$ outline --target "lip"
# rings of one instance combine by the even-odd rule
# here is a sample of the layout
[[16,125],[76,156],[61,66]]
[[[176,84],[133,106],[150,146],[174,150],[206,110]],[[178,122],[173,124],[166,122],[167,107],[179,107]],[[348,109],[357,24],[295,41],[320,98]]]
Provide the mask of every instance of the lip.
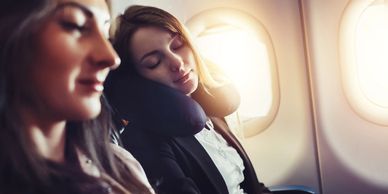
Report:
[[179,78],[173,81],[175,83],[184,83],[188,81],[190,77],[190,74],[192,70],[188,71],[187,73],[182,75],[178,77]]
[[80,79],[78,82],[78,83],[94,92],[101,93],[104,89],[104,81],[101,81],[97,79],[93,78],[86,78],[84,79]]

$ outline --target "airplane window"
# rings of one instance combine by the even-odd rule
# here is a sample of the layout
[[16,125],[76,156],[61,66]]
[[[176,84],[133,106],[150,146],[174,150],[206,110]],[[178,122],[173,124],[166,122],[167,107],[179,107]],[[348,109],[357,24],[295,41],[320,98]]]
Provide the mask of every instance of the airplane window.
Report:
[[388,16],[388,2],[383,0],[377,0],[373,1],[352,1],[348,6],[342,20],[340,38],[340,56],[342,59],[341,64],[343,68],[345,88],[349,100],[356,111],[363,117],[373,122],[384,125],[388,125],[388,59],[387,55],[388,47],[388,24],[387,20]]
[[267,50],[264,44],[252,35],[240,29],[229,27],[228,29],[224,29],[217,32],[199,36],[197,43],[198,46],[203,53],[205,58],[210,59],[217,64],[221,64],[226,73],[232,80],[239,90],[242,98],[242,102],[239,110],[241,118],[244,120],[255,117],[259,117],[266,116],[270,109],[272,102],[271,82],[269,65]]
[[388,3],[385,5],[384,1],[377,1],[369,6],[361,15],[356,30],[356,61],[358,66],[358,70],[360,78],[360,85],[365,94],[366,97],[379,106],[388,107],[388,60],[387,56],[388,48],[388,37],[387,39],[388,31]]
[[272,44],[267,32],[257,20],[244,13],[235,10],[215,9],[217,10],[206,11],[189,20],[188,25],[190,30],[194,31],[196,44],[204,58],[209,60],[218,64],[231,79],[236,86],[240,93],[241,99],[241,103],[238,111],[238,119],[241,123],[244,129],[245,136],[250,136],[256,134],[261,130],[267,127],[274,116],[278,105],[278,94],[276,68]]

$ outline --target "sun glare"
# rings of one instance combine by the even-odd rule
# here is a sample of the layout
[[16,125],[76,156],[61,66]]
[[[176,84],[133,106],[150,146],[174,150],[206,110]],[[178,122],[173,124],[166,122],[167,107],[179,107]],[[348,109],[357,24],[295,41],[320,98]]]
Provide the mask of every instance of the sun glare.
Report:
[[258,36],[249,31],[228,25],[229,26],[218,26],[217,29],[208,29],[197,38],[197,45],[204,57],[218,64],[232,80],[239,90],[241,97],[241,104],[238,111],[242,120],[247,120],[251,118],[265,116],[267,115],[271,108],[272,102],[272,89],[270,65],[267,49],[265,44],[259,40]]
[[359,80],[361,89],[366,97],[372,102],[379,106],[388,107],[388,5],[382,1],[376,1],[378,2],[367,8],[360,17],[356,32],[356,57]]

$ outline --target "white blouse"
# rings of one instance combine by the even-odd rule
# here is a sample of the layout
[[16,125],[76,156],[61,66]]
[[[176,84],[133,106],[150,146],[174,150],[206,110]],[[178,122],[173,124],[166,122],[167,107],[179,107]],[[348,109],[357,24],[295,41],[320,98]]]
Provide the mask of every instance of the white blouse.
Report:
[[210,119],[206,122],[207,128],[203,129],[194,136],[204,148],[211,158],[217,168],[221,174],[227,186],[229,194],[244,194],[243,188],[242,190],[240,186],[244,179],[243,169],[245,168],[242,159],[238,153],[232,146],[228,145],[227,141],[218,133],[214,130],[214,126]]

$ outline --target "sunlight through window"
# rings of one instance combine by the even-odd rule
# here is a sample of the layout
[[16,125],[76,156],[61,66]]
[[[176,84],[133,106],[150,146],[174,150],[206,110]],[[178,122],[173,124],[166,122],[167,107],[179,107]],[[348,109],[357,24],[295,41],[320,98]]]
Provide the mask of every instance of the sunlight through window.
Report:
[[388,126],[388,1],[384,0],[366,0],[364,1],[350,1],[343,15],[340,27],[340,56],[343,79],[345,93],[353,109],[363,118],[374,123]]
[[[209,33],[204,32],[201,36],[197,38],[197,44],[203,55],[217,64],[221,64],[223,69],[237,87],[241,96],[241,104],[239,110],[240,116],[242,120],[246,120],[250,118],[266,116],[271,108],[272,100],[272,95],[271,76],[267,51],[266,46],[254,35],[249,32],[230,26],[228,27],[222,27],[222,30],[208,29]],[[212,33],[212,31],[217,31],[217,33]]]
[[217,8],[204,11],[194,16],[186,23],[195,40],[196,45],[204,59],[211,61],[218,65],[227,75],[236,86],[239,91],[241,98],[240,106],[237,112],[225,118],[233,131],[236,131],[245,137],[250,137],[258,134],[265,130],[271,123],[275,117],[278,111],[280,98],[276,59],[272,41],[265,27],[254,17],[246,13],[239,10],[226,8]]
[[361,16],[356,31],[356,52],[358,71],[360,81],[360,85],[367,98],[374,103],[380,106],[388,107],[388,3],[384,4],[384,1],[378,1],[366,9]]

